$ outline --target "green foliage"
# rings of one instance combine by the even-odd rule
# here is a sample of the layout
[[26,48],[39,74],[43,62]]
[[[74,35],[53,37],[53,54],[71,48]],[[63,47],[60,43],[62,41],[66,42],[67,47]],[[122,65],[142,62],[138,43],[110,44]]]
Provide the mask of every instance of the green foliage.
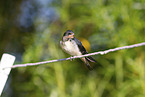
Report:
[[[47,64],[33,67],[19,68],[13,70],[13,74],[14,78],[12,83],[13,93],[13,97],[79,97],[145,97],[145,56],[144,47],[139,47],[130,49],[118,51],[101,56],[93,56],[98,62],[102,64],[102,67],[98,67],[91,71],[87,70],[82,62],[78,59],[71,61],[66,61]],[[51,23],[43,32],[37,32],[29,39],[25,42],[26,46],[25,51],[23,57],[23,63],[35,62],[47,60],[58,59],[64,58],[70,56],[63,52],[59,45],[62,35],[67,29],[73,30],[77,38],[82,37],[86,39],[90,42],[92,48],[91,52],[96,51],[122,46],[138,43],[145,41],[145,35],[144,26],[145,24],[144,9],[137,9],[133,6],[137,3],[144,4],[142,0],[78,0],[56,0],[51,5],[57,10],[55,11],[59,14],[59,18]],[[40,23],[37,22],[39,18],[36,18],[35,27],[33,28],[40,26]]]

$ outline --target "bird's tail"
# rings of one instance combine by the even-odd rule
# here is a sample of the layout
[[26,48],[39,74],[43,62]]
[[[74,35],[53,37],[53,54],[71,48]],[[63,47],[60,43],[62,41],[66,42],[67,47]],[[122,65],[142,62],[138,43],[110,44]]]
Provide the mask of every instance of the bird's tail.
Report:
[[90,56],[87,57],[84,58],[87,60],[87,61],[96,63],[98,66],[103,66],[92,57]]
[[84,58],[86,59],[86,60],[90,62],[97,62],[93,57],[89,56]]
[[93,70],[93,69],[90,65],[88,61],[88,60],[85,59],[87,58],[81,58],[81,59],[86,65],[89,70]]

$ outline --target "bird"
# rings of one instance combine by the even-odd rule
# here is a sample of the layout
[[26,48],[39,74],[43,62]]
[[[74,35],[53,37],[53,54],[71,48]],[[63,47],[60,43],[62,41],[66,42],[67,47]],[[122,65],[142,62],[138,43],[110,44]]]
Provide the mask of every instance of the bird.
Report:
[[[88,53],[85,48],[82,44],[83,43],[74,36],[75,35],[73,31],[71,30],[67,30],[63,35],[61,42],[60,40],[60,45],[61,47],[64,51],[72,56],[78,56],[86,54],[88,54]],[[94,69],[90,66],[89,62],[99,63],[93,58],[94,57],[88,56],[86,57],[80,58],[86,65],[89,70],[93,70]]]

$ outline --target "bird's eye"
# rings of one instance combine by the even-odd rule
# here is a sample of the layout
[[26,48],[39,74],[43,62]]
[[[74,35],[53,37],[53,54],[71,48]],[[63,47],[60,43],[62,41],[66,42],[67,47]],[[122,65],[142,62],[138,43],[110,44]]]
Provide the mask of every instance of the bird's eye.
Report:
[[71,35],[71,33],[68,33],[68,35]]

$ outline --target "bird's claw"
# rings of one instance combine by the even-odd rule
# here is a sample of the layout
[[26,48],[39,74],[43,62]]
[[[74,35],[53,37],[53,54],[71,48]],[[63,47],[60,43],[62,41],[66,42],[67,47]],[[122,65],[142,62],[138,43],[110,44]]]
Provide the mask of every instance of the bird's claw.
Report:
[[74,60],[72,55],[70,58],[70,61],[73,61]]

